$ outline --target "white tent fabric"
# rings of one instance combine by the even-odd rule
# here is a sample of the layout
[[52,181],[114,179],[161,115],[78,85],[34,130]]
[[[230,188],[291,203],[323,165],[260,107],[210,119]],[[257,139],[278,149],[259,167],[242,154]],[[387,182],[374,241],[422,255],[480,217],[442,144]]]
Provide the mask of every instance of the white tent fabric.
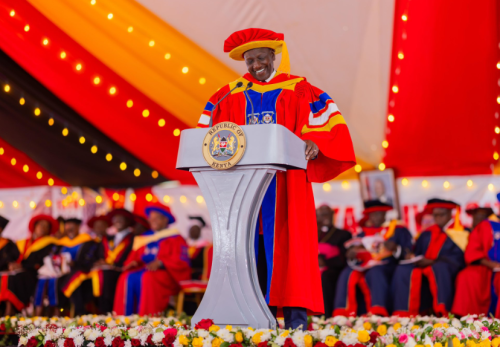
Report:
[[223,42],[234,31],[252,27],[258,27],[284,33],[290,53],[292,74],[306,77],[311,83],[327,92],[337,103],[349,126],[358,158],[377,166],[383,155],[381,144],[384,138],[385,121],[387,105],[393,22],[394,0],[310,0],[306,1],[290,0],[270,0],[236,1],[214,0],[209,1],[189,0],[178,1],[170,0],[136,0],[200,46],[242,75],[246,70],[243,63],[231,60],[223,50]]

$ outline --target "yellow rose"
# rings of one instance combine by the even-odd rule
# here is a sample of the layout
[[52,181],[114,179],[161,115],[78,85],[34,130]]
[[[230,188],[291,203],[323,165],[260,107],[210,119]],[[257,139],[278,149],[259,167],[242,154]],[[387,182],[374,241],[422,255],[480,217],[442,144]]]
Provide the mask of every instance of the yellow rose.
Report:
[[129,325],[130,323],[130,319],[127,317],[125,317],[124,320],[125,324]]
[[235,338],[236,342],[241,343],[243,340],[243,334],[241,332],[237,332],[235,335]]
[[491,342],[492,347],[499,347],[500,343],[500,337],[495,337]]
[[411,329],[411,330],[415,330],[421,328],[417,325],[413,325]]
[[[325,344],[329,347],[333,347],[336,343],[339,340],[333,336],[327,336],[325,342]],[[359,338],[359,332],[358,334],[358,340]],[[369,341],[369,338],[368,339]]]
[[226,330],[231,331],[232,330],[232,326],[230,325],[226,325]]
[[197,337],[193,339],[192,344],[193,347],[202,347],[203,345],[203,338],[201,337]]
[[440,323],[435,323],[433,326],[433,328],[440,328],[444,326]]
[[177,321],[177,323],[176,321],[174,325],[178,327],[181,327],[183,324],[179,321]]
[[263,334],[263,332],[259,332],[255,334],[254,334],[252,338],[252,342],[255,344],[258,344],[262,342],[261,339],[261,338]]
[[119,319],[116,319],[115,322],[116,324],[120,324],[121,323]]
[[112,318],[111,317],[107,317],[105,321],[107,324],[111,322],[112,320]]
[[20,317],[19,319],[20,321],[24,321],[26,319],[24,317]]
[[392,344],[390,344],[385,347],[396,347],[396,345]]
[[370,341],[370,337],[369,333],[365,330],[361,330],[359,331],[358,332],[358,338],[359,342],[364,343]]
[[435,343],[434,346],[435,347],[443,347],[441,343],[437,342],[439,343]]
[[286,338],[289,334],[289,331],[287,330],[285,331],[281,334],[281,338],[282,337]]
[[251,327],[246,328],[251,331],[253,331],[255,330]]
[[381,336],[385,336],[387,332],[387,328],[386,325],[383,324],[377,327],[377,334],[378,332]]
[[469,347],[476,347],[476,345],[475,341],[471,340],[467,340],[466,342],[466,346]]
[[137,325],[141,325],[144,321],[143,319],[139,319],[138,321],[137,319]]
[[180,335],[179,338],[179,343],[182,345],[187,346],[188,344],[188,340],[186,336],[184,335]]
[[453,338],[452,343],[453,341],[453,347],[462,347],[463,345],[457,337]]
[[364,322],[363,326],[365,330],[369,330],[372,329],[372,326],[370,322]]
[[489,339],[485,339],[480,342],[480,347],[491,347],[491,341]]
[[152,326],[156,328],[160,323],[160,321],[154,321],[152,324]]
[[313,339],[311,335],[305,335],[304,337],[305,347],[312,347]]
[[212,340],[212,347],[220,347],[220,346],[223,342],[223,340],[221,338],[217,337]]
[[420,344],[416,344],[418,345],[415,345],[415,347],[424,347],[424,346]]
[[449,325],[446,323],[444,323],[442,324],[444,328],[449,328]]
[[393,327],[395,331],[396,331],[401,328],[401,324],[398,322],[396,323],[395,323]]
[[216,332],[220,330],[220,327],[216,325],[213,325],[209,327],[209,332]]

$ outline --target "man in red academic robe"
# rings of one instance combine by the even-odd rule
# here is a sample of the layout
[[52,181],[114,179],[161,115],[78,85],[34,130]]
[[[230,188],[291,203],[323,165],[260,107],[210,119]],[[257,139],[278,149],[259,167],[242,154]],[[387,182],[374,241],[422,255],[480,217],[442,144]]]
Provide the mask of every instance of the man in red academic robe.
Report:
[[[308,83],[305,78],[291,75],[288,55],[284,35],[263,29],[246,29],[234,33],[224,42],[224,50],[233,59],[245,62],[249,73],[223,87],[210,98],[199,121],[198,127],[208,127],[213,112],[213,124],[228,121],[241,125],[256,124],[281,124],[306,142],[305,157],[309,160],[307,170],[293,170],[277,173],[272,181],[264,198],[259,218],[257,235],[262,232],[266,253],[267,273],[266,300],[274,314],[282,308],[286,327],[307,326],[307,313],[320,314],[324,312],[320,273],[317,258],[318,246],[314,199],[310,182],[323,182],[331,179],[355,165],[355,157],[349,132],[345,122],[336,105],[329,95]],[[276,71],[274,67],[275,56],[282,52],[281,65]],[[226,96],[240,81],[243,85]]]
[[498,307],[498,295],[500,292],[500,277],[496,271],[500,271],[500,224],[497,217],[493,215],[493,210],[488,207],[478,207],[473,210],[485,209],[484,214],[492,216],[488,219],[478,223],[469,236],[469,241],[465,251],[465,261],[468,266],[457,275],[456,286],[456,292],[455,299],[453,304],[452,313],[461,316],[469,314],[486,314],[490,313],[500,318],[500,307]]
[[129,256],[123,269],[125,271],[120,277],[117,285],[114,306],[114,311],[119,315],[129,315],[135,313],[142,315],[152,315],[160,313],[167,308],[170,296],[175,295],[180,291],[179,282],[190,279],[191,272],[187,250],[187,244],[176,228],[167,228],[175,219],[167,206],[158,203],[145,209],[152,230],[146,232],[141,236],[136,236],[134,243],[134,250]]

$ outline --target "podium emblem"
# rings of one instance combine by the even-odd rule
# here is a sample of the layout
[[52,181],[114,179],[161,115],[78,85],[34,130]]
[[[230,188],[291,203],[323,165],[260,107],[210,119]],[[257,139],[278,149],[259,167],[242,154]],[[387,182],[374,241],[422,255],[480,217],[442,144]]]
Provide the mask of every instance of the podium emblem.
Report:
[[207,163],[213,168],[219,170],[225,170],[234,167],[241,159],[244,153],[246,146],[246,140],[244,132],[237,124],[230,122],[222,122],[210,128],[203,141],[203,156]]

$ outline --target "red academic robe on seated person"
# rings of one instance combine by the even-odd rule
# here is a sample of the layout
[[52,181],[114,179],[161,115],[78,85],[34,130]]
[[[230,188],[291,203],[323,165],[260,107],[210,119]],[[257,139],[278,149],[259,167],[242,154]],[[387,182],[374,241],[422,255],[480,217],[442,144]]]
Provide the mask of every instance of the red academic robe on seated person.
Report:
[[[158,240],[153,240],[130,254],[126,261],[126,265],[136,261],[139,266],[122,274],[117,283],[114,305],[114,311],[119,315],[129,315],[135,313],[142,315],[151,315],[159,313],[166,309],[171,295],[177,294],[180,290],[179,282],[190,279],[191,271],[186,243],[176,230],[167,229],[157,233],[165,233],[165,237]],[[145,265],[155,260],[159,260],[163,263],[163,267],[155,271],[149,271],[145,269]],[[149,231],[141,236],[136,237],[136,242],[141,238],[150,237],[156,233]]]
[[465,251],[465,260],[468,266],[457,275],[456,286],[456,293],[452,313],[460,316],[464,316],[468,314],[486,314],[490,313],[500,318],[500,308],[497,303],[500,290],[500,275],[484,265],[480,265],[479,260],[484,259],[500,262],[500,223],[494,221],[486,220],[479,223],[469,236],[469,242]]
[[[324,312],[318,256],[317,227],[314,200],[311,182],[323,182],[331,179],[355,165],[355,157],[349,132],[344,120],[333,100],[324,92],[308,83],[305,78],[277,73],[269,83],[257,81],[248,73],[239,79],[220,89],[208,102],[198,124],[199,127],[208,127],[210,114],[216,103],[240,81],[244,84],[221,102],[213,113],[213,124],[228,121],[241,125],[252,124],[281,124],[303,140],[312,140],[320,149],[317,159],[309,161],[307,170],[293,170],[277,173],[270,185],[262,203],[262,211],[257,224],[262,230],[266,252],[267,274],[267,286],[266,301],[270,306],[285,307],[303,307],[313,314],[320,314]],[[247,91],[248,99],[243,92],[248,82],[253,82],[253,86]],[[255,115],[253,123],[251,120],[252,108],[248,98],[252,99]]]

